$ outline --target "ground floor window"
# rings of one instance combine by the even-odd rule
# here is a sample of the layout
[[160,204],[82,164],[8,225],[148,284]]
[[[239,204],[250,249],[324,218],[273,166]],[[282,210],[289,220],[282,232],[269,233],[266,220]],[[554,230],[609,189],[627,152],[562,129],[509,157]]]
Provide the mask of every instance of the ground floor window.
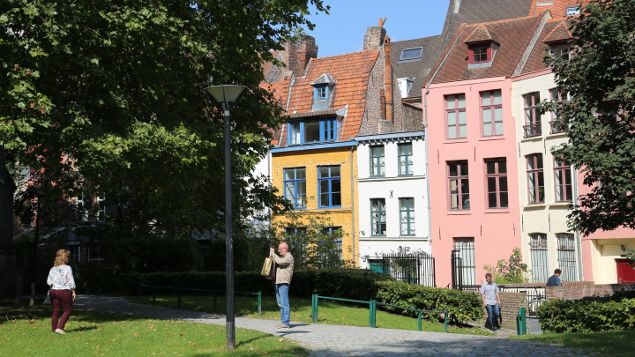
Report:
[[532,233],[530,236],[530,250],[532,270],[532,277],[534,282],[546,282],[548,278],[548,262],[547,239],[547,235],[543,233]]
[[569,233],[560,233],[556,234],[558,246],[558,263],[561,270],[561,279],[564,281],[574,281],[578,280],[576,255],[576,244],[574,235]]
[[460,274],[462,285],[476,285],[476,274],[475,253],[474,238],[470,237],[468,238],[454,238],[454,249],[455,253],[454,255],[457,259],[455,266],[456,270],[455,275]]

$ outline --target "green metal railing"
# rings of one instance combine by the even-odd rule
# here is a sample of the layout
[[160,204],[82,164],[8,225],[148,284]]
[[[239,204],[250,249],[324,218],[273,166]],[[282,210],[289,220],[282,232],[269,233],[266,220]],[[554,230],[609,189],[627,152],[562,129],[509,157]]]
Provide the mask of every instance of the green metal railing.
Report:
[[402,309],[408,311],[414,311],[417,315],[417,327],[418,331],[423,331],[423,322],[424,314],[443,313],[444,319],[444,332],[448,332],[448,328],[449,314],[447,310],[442,311],[440,310],[428,310],[418,309],[414,307],[407,307],[378,302],[375,300],[357,300],[323,296],[316,294],[312,294],[312,319],[313,323],[317,323],[319,314],[319,300],[323,300],[334,301],[366,305],[369,307],[369,325],[372,329],[377,327],[377,306],[381,306]]
[[[177,301],[176,308],[182,308],[182,297],[188,293],[197,293],[210,294],[212,297],[212,312],[218,312],[218,297],[224,297],[226,292],[219,290],[198,289],[192,288],[187,288],[163,286],[156,286],[141,284],[139,288],[139,295],[142,295],[142,291],[149,291],[152,298],[152,305],[155,305],[158,292],[163,291],[167,291],[171,295],[177,295]],[[256,302],[258,314],[262,317],[262,294],[261,290],[256,292],[235,292],[235,296],[256,296]]]

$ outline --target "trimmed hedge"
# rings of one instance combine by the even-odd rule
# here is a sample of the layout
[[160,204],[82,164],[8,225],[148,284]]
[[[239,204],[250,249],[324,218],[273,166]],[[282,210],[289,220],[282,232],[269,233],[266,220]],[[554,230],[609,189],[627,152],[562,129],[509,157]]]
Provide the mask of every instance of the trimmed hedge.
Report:
[[378,290],[376,297],[378,301],[394,305],[407,307],[414,306],[420,309],[429,310],[448,310],[451,322],[468,321],[474,321],[482,317],[483,311],[481,298],[475,292],[467,292],[450,289],[436,288],[409,284],[396,281],[383,281],[377,282]]
[[539,317],[542,330],[549,332],[554,332],[558,333],[567,332],[586,332],[605,331],[626,330],[635,329],[635,298],[620,298],[619,296],[614,298],[588,298],[580,300],[551,300],[547,301],[540,306],[537,311]]
[[[293,296],[309,298],[313,293],[328,296],[364,300],[375,299],[380,302],[401,306],[415,307],[427,310],[448,310],[452,322],[477,320],[483,315],[480,297],[475,293],[448,289],[427,287],[396,281],[368,270],[354,269],[337,269],[339,270],[295,271],[290,291]],[[80,291],[98,293],[114,293],[126,295],[148,294],[151,290],[139,291],[140,285],[172,287],[225,291],[225,272],[201,272],[197,271],[183,272],[158,272],[143,274],[117,274],[113,271],[101,269],[82,270]],[[235,277],[235,292],[240,293],[252,293],[260,290],[268,294],[273,294],[273,284],[255,272],[236,272]],[[401,309],[385,309],[397,313],[402,313]],[[158,290],[158,294],[170,292]]]

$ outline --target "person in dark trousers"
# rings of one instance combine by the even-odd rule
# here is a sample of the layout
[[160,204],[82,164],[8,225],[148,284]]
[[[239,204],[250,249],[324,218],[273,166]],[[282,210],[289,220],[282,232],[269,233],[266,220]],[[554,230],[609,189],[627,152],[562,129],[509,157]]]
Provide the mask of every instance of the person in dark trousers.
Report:
[[546,284],[546,286],[562,286],[562,283],[560,278],[561,272],[561,270],[560,269],[556,269],[555,268],[554,273],[548,280]]
[[[64,328],[66,323],[70,317],[73,302],[76,298],[76,287],[71,266],[67,265],[70,255],[70,251],[66,249],[58,249],[54,262],[54,266],[50,269],[47,280],[47,284],[50,288],[51,301],[53,305],[52,322],[52,332],[58,334],[65,334]],[[64,311],[60,316],[60,310]]]
[[294,259],[289,250],[288,244],[284,242],[281,242],[278,247],[278,253],[277,255],[272,247],[270,251],[270,255],[273,259],[276,265],[276,270],[275,289],[277,302],[280,308],[281,326],[278,327],[282,329],[290,328],[290,313],[289,288],[293,273],[294,263]]
[[492,281],[492,273],[486,273],[486,282],[481,286],[480,291],[482,297],[483,303],[487,311],[488,316],[486,325],[490,330],[495,331],[500,328],[499,323],[499,317],[500,313],[499,310],[500,302],[499,289],[496,283]]

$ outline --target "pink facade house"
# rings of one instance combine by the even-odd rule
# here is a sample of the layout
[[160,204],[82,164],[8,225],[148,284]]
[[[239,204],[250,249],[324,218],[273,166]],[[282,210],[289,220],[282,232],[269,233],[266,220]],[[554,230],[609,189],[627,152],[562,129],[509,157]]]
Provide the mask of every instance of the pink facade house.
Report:
[[423,90],[424,119],[427,123],[428,153],[428,168],[431,226],[430,239],[433,253],[436,259],[437,286],[463,286],[476,285],[484,281],[484,265],[495,265],[499,259],[508,259],[513,249],[521,246],[519,190],[517,167],[518,154],[515,121],[512,115],[511,78],[522,69],[538,37],[550,15],[546,14],[460,26],[432,71]]

